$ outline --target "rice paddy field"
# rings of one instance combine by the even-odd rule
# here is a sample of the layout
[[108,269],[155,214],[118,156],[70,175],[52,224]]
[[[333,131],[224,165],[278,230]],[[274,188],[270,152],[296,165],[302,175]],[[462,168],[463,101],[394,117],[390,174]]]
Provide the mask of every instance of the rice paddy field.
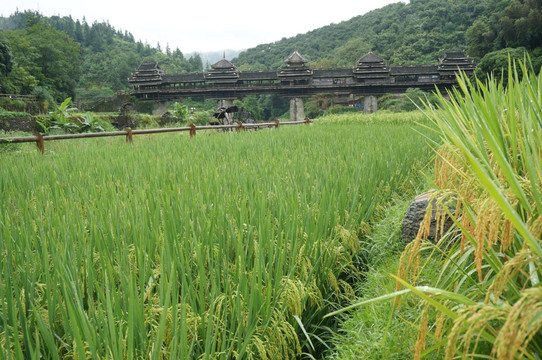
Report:
[[317,335],[324,314],[348,302],[354,296],[353,283],[361,276],[359,246],[375,211],[394,194],[412,189],[411,181],[430,160],[432,152],[424,135],[423,114],[347,115],[323,118],[312,124],[241,133],[199,133],[193,139],[184,134],[163,134],[135,137],[133,144],[126,144],[123,138],[102,138],[46,143],[45,156],[38,153],[30,143],[0,153],[0,358],[59,359],[85,358],[216,359],[294,359],[319,356],[322,346]]

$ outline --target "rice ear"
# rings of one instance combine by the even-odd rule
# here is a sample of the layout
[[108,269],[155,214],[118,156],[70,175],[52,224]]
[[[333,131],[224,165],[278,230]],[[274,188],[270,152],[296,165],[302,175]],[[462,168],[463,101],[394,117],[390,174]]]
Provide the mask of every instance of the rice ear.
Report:
[[496,302],[501,296],[507,287],[518,282],[514,280],[519,272],[525,272],[525,278],[529,279],[528,273],[524,270],[527,264],[533,260],[532,254],[529,248],[525,248],[520,251],[511,259],[507,261],[492,282],[492,283],[488,289],[486,296],[485,303]]
[[429,306],[427,303],[424,307],[418,329],[418,337],[414,348],[415,352],[414,359],[417,360],[421,359],[422,352],[425,348],[426,344],[426,336],[428,328]]
[[492,355],[504,360],[511,360],[524,353],[526,346],[539,331],[542,325],[542,287],[536,287],[527,289],[522,292],[520,300],[516,302],[509,312],[505,322],[497,337],[493,348]]

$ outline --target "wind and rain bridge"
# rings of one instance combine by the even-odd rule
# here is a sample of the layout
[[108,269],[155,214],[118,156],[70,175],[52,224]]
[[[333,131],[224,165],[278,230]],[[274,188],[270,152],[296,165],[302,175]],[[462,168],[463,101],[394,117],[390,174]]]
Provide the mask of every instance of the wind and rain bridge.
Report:
[[200,97],[218,100],[221,107],[233,106],[233,101],[249,95],[273,94],[290,99],[290,121],[296,121],[304,119],[303,99],[317,94],[333,94],[338,98],[343,99],[343,103],[362,108],[366,112],[375,112],[377,108],[377,97],[388,93],[397,94],[405,93],[408,88],[419,88],[426,91],[431,91],[437,88],[443,92],[457,84],[456,74],[461,71],[472,75],[476,65],[465,55],[464,51],[446,51],[436,64],[424,65],[388,66],[384,59],[370,52],[358,60],[354,67],[346,68],[313,69],[306,65],[310,61],[295,50],[285,61],[285,65],[278,70],[258,71],[241,71],[231,62],[224,58],[211,66],[210,70],[202,73],[170,74],[164,73],[157,63],[142,63],[128,81],[133,87],[132,94],[138,98],[155,101],[158,112],[165,111],[165,102],[185,97]]

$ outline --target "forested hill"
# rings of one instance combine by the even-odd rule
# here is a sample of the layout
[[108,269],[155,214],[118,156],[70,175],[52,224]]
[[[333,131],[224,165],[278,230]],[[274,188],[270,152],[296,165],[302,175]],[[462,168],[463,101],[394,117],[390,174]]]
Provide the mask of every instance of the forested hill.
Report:
[[[27,11],[14,13],[8,17],[0,17],[0,83],[4,93],[52,95],[56,101],[61,101],[68,96],[91,100],[114,95],[115,91],[129,88],[128,77],[143,61],[159,61],[164,71],[177,73],[203,71],[203,65],[198,53],[186,59],[179,49],[172,50],[167,45],[161,49],[159,44],[155,47],[136,41],[130,32],[117,30],[107,22],[96,22],[89,24],[85,21],[74,20],[68,16],[45,17],[35,12]],[[2,53],[3,45],[10,50]]]
[[371,51],[381,56],[393,64],[435,63],[445,49],[467,49],[465,33],[476,19],[486,13],[495,0],[412,0],[407,4],[398,2],[337,24],[333,24],[290,38],[284,38],[276,43],[260,45],[239,55],[236,64],[262,64],[266,67],[282,65],[282,61],[295,49],[313,62],[326,66],[353,66],[360,57]]
[[[311,61],[310,67],[354,66],[357,60],[371,50],[387,60],[391,65],[410,64],[435,63],[445,50],[465,49],[478,61],[487,53],[507,47],[525,46],[530,50],[541,46],[542,25],[541,0],[410,0],[408,4],[398,2],[337,24],[332,24],[309,32],[268,44],[263,44],[243,52],[233,61],[236,65],[257,70],[283,66],[283,60],[296,49]],[[522,41],[521,39],[529,29],[535,39]],[[475,23],[477,27],[468,31]]]

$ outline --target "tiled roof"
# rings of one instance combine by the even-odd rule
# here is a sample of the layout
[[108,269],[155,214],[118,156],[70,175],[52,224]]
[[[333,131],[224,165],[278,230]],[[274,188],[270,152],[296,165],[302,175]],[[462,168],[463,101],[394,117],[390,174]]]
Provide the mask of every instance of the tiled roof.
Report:
[[138,68],[137,70],[150,70],[159,69],[158,63],[156,62],[145,62],[147,63],[142,63]]
[[376,55],[371,52],[369,52],[369,53],[360,59],[359,58],[358,63],[379,63],[384,61],[384,59]]
[[296,50],[290,56],[284,60],[285,63],[290,64],[305,64],[303,63],[309,62],[309,60],[303,56]]
[[236,66],[225,58],[224,58],[212,65],[211,66],[212,69],[227,69],[236,68]]

